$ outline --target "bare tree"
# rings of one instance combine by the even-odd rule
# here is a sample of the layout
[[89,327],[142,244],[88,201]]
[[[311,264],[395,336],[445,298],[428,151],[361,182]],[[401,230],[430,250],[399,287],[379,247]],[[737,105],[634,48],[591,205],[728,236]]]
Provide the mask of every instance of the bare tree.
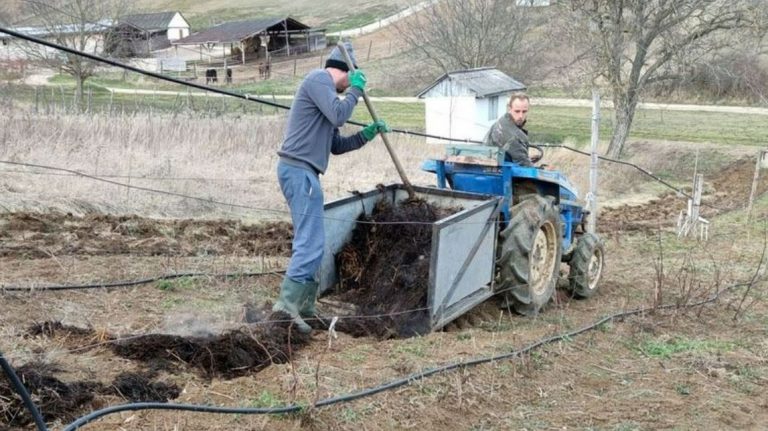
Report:
[[499,66],[513,59],[520,60],[525,50],[522,42],[531,25],[528,16],[527,9],[507,0],[441,0],[411,18],[395,24],[400,33],[410,46],[423,53],[427,58],[444,72],[488,66]]
[[5,25],[12,25],[19,18],[20,12],[20,0],[4,0],[2,9],[0,7],[0,24]]
[[614,104],[615,112],[614,128],[607,154],[611,157],[619,157],[630,130],[637,105],[644,90],[652,84],[681,78],[688,65],[747,36],[748,32],[755,31],[749,39],[752,43],[762,36],[765,26],[759,15],[763,0],[574,0],[560,3],[572,13],[573,40],[583,46],[583,57],[593,66],[592,75],[595,83],[608,85]]
[[[55,43],[78,51],[100,56],[103,49],[103,36],[118,17],[126,13],[131,5],[131,1],[115,0],[24,0],[25,11],[34,16],[41,31],[38,35]],[[95,64],[81,56],[51,49],[34,44],[26,44],[25,51],[29,58],[47,67],[58,70],[73,77],[76,81],[78,100],[83,101],[84,82],[95,74]]]

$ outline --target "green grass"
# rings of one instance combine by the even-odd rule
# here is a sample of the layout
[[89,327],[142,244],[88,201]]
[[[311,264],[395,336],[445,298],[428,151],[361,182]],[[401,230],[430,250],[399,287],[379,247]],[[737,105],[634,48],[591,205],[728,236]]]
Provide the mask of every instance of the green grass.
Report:
[[256,408],[271,408],[282,404],[281,400],[274,394],[268,390],[262,390],[258,397],[249,401],[249,407]]
[[341,30],[356,28],[371,24],[383,18],[397,13],[400,8],[395,5],[388,4],[375,5],[363,11],[340,17],[323,23],[322,26],[325,26],[328,32],[333,32]]
[[[384,119],[391,127],[396,128],[405,129],[411,131],[419,131],[423,132],[425,130],[424,121],[424,105],[420,103],[379,102],[378,102],[372,102],[380,119]],[[355,110],[352,119],[353,120],[367,123],[372,121],[370,115],[362,101]]]
[[[629,139],[640,139],[678,141],[740,145],[764,145],[768,140],[768,119],[761,115],[684,111],[639,110],[636,115]],[[93,110],[103,111],[111,106],[113,111],[122,112],[148,111],[151,107],[153,111],[179,112],[184,111],[222,113],[274,113],[275,109],[252,102],[230,99],[195,97],[175,96],[116,94],[112,95],[101,86],[139,87],[140,83],[130,80],[124,82],[113,74],[100,77],[95,77],[85,83],[91,94]],[[591,109],[587,108],[544,106],[534,106],[531,111],[528,128],[533,142],[561,143],[567,141],[581,144],[589,141],[591,130]],[[424,105],[420,103],[377,102],[375,107],[380,117],[388,122],[392,127],[415,131],[424,131]],[[291,77],[238,86],[227,87],[230,91],[264,96],[274,94],[292,94],[300,81],[301,77]],[[612,110],[605,109],[601,114],[603,119],[600,129],[601,141],[609,140],[612,127]],[[51,103],[61,104],[60,88],[44,88],[40,97]],[[74,91],[74,82],[70,77],[58,75],[50,81],[62,85],[69,98]],[[352,120],[366,123],[372,121],[366,109],[362,104],[355,111]],[[14,85],[23,100],[34,103],[34,90]],[[288,106],[290,101],[277,101]]]
[[[630,139],[639,139],[719,143],[717,144],[764,145],[768,140],[768,117],[760,115],[738,114],[691,111],[638,110],[634,119],[630,135]],[[591,136],[591,108],[558,107],[552,106],[533,106],[530,113],[528,126],[532,141],[559,143],[569,139],[579,142],[587,142]],[[601,114],[600,139],[605,140],[610,139],[613,123],[613,110],[604,109]]]
[[361,364],[366,362],[373,351],[372,347],[367,345],[360,346],[356,346],[346,350],[341,353],[341,357],[347,362],[353,364]]
[[374,0],[359,4],[354,2],[331,0],[322,2],[306,0],[296,0],[288,2],[277,2],[270,0],[211,0],[204,2],[192,0],[138,0],[136,10],[149,11],[180,10],[192,27],[193,32],[224,21],[290,16],[313,27],[327,28],[330,30],[354,27],[366,24],[407,7],[410,2],[403,0]]
[[396,346],[392,353],[398,356],[404,356],[422,358],[426,357],[430,342],[426,338],[420,337],[416,337],[405,340]]
[[228,88],[231,91],[243,94],[270,95],[293,95],[298,87],[303,78],[301,75],[296,77],[283,77],[270,79],[242,85],[235,85]]
[[654,339],[650,338],[643,341],[636,347],[641,353],[651,358],[668,359],[679,353],[686,352],[698,353],[707,352],[724,352],[732,350],[735,347],[733,343],[711,340],[703,340],[689,339],[681,337],[676,337],[671,339],[665,340]]
[[195,287],[198,281],[193,277],[181,277],[174,279],[161,280],[157,282],[156,286],[159,290],[169,292],[181,290],[191,289]]

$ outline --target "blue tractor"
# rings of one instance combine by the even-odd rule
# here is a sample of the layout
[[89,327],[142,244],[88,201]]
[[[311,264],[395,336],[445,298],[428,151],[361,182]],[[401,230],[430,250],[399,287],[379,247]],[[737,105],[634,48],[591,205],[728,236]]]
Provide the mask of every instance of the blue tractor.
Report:
[[[578,192],[561,172],[533,167],[525,167],[505,160],[505,153],[501,148],[476,145],[448,146],[444,159],[423,161],[422,169],[436,174],[438,188],[501,197],[495,256],[496,265],[494,289],[495,293],[503,296],[505,305],[524,315],[535,315],[554,295],[561,273],[561,263],[568,264],[567,285],[574,296],[587,299],[595,294],[604,268],[604,246],[598,236],[586,230],[586,211],[578,201]],[[540,148],[534,146],[540,153],[531,160],[538,163],[543,153]]]

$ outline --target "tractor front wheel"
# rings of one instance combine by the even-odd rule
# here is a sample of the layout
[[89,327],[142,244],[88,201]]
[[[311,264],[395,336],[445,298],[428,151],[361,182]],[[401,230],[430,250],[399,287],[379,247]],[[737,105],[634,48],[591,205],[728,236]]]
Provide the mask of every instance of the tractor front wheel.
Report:
[[574,295],[580,298],[589,298],[595,295],[604,267],[604,247],[602,241],[595,235],[590,233],[586,233],[578,238],[569,264],[570,268],[569,279],[570,288]]
[[539,310],[549,301],[554,293],[558,275],[562,252],[561,247],[561,229],[558,209],[550,200],[537,195],[528,196],[521,202],[511,208],[512,217],[508,226],[501,234],[501,248],[497,262],[499,268],[498,289],[506,298],[506,305],[511,307],[520,314],[531,316],[538,314]]

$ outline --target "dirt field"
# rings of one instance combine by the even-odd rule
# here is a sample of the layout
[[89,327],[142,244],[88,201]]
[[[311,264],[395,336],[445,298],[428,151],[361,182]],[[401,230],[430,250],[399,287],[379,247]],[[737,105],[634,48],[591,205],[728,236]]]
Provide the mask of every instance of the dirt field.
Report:
[[[675,239],[673,223],[684,201],[668,193],[641,205],[616,207],[602,213],[600,228],[606,239],[606,271],[599,295],[587,301],[572,301],[564,291],[538,318],[526,318],[499,309],[496,299],[486,302],[443,331],[406,339],[385,339],[315,331],[309,341],[286,333],[280,323],[266,321],[265,311],[277,294],[280,276],[290,254],[290,225],[284,222],[246,223],[229,220],[161,220],[135,216],[71,215],[55,212],[15,212],[0,214],[0,283],[5,287],[93,284],[91,289],[8,291],[0,293],[0,350],[29,382],[55,382],[57,391],[71,405],[51,404],[51,392],[35,392],[53,430],[95,409],[132,401],[151,400],[235,407],[274,407],[294,403],[304,406],[301,413],[278,415],[233,415],[150,411],[114,413],[84,428],[93,430],[250,429],[449,429],[454,430],[561,429],[633,430],[638,429],[765,429],[768,419],[768,318],[762,257],[768,220],[765,180],[751,222],[746,222],[743,210],[755,159],[726,164],[707,182],[704,215],[713,222],[708,242]],[[528,355],[442,373],[379,394],[321,408],[310,407],[319,400],[354,393],[428,369],[514,351],[542,338],[583,327],[609,314],[655,304],[685,304],[704,299],[734,284],[753,280],[757,283],[724,291],[718,301],[702,307],[651,312],[605,324],[595,330],[543,347]],[[17,429],[24,420],[4,381],[0,386],[0,429]],[[98,285],[189,272],[210,274],[205,276],[173,278],[125,287],[102,288]],[[220,354],[229,350],[247,353],[227,368]],[[208,349],[210,356],[188,355],[189,349]]]

